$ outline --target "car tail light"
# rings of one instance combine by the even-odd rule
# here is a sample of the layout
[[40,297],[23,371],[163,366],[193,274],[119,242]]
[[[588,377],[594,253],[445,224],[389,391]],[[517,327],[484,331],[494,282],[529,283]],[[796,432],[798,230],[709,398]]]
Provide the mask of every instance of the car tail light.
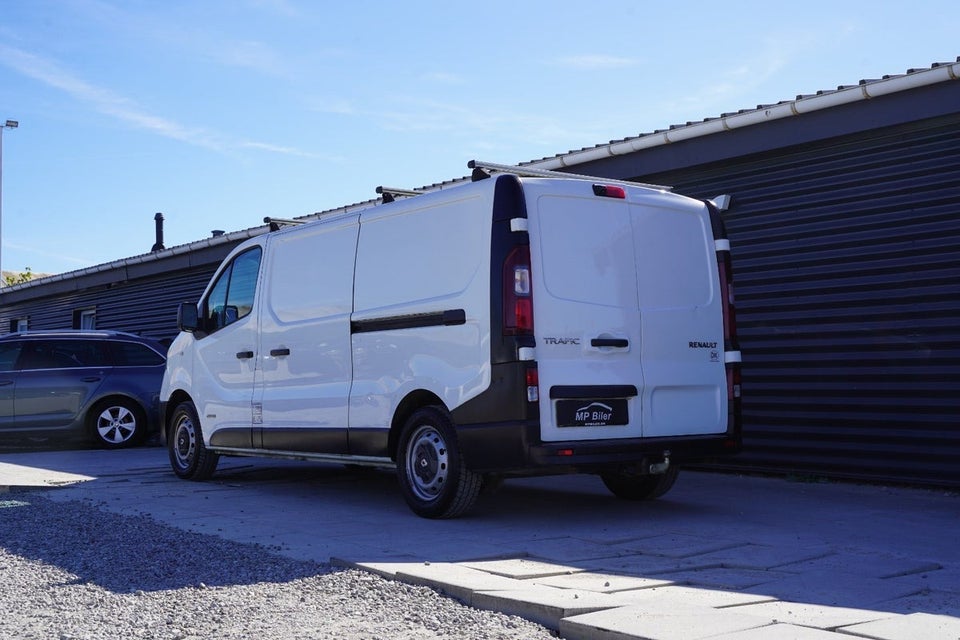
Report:
[[505,260],[503,274],[503,290],[504,334],[509,335],[532,335],[534,331],[532,290],[529,246],[521,245],[514,248]]

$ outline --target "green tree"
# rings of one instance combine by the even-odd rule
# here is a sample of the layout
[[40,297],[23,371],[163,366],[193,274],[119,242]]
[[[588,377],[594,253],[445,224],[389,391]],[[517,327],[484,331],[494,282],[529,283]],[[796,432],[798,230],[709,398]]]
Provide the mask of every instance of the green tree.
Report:
[[33,279],[32,271],[30,267],[26,267],[24,271],[19,273],[8,273],[3,276],[3,283],[8,286],[27,282]]

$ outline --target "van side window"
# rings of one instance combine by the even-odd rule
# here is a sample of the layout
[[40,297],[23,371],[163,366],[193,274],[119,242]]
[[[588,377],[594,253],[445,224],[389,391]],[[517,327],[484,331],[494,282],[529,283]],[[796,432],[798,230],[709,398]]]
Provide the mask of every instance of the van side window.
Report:
[[204,324],[210,332],[220,329],[250,314],[252,310],[262,250],[256,247],[236,257],[227,268],[223,270],[212,288],[203,306],[204,312]]

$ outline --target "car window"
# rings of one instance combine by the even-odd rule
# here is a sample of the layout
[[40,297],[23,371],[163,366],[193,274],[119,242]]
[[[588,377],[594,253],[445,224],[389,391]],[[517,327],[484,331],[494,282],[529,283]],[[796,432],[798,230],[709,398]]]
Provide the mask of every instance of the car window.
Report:
[[95,340],[71,340],[35,340],[25,341],[20,360],[20,369],[54,369],[105,366],[109,362],[102,343]]
[[228,267],[223,270],[211,290],[204,304],[204,325],[212,332],[224,327],[248,315],[252,311],[262,250],[257,247],[236,257]]
[[165,361],[164,357],[145,345],[139,343],[129,342],[112,342],[115,363],[119,366],[150,366],[163,364]]
[[0,343],[0,372],[4,372],[13,370],[18,357],[21,351],[22,343],[18,341]]

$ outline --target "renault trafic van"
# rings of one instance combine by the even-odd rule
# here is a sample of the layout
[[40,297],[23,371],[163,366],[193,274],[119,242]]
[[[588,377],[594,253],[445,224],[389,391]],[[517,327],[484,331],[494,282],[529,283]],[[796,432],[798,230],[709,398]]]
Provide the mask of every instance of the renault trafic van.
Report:
[[740,448],[739,351],[736,343],[729,246],[716,206],[655,187],[472,162],[473,179],[409,198],[384,194],[384,203],[358,211],[331,213],[309,223],[283,227],[244,242],[222,262],[198,304],[180,305],[179,335],[170,347],[162,391],[164,434],[175,474],[198,481],[212,476],[220,456],[274,456],[395,468],[403,496],[413,512],[428,518],[456,517],[471,508],[484,484],[513,476],[584,473],[597,474],[616,497],[632,500],[656,498],[671,488],[679,465],[734,453]]

